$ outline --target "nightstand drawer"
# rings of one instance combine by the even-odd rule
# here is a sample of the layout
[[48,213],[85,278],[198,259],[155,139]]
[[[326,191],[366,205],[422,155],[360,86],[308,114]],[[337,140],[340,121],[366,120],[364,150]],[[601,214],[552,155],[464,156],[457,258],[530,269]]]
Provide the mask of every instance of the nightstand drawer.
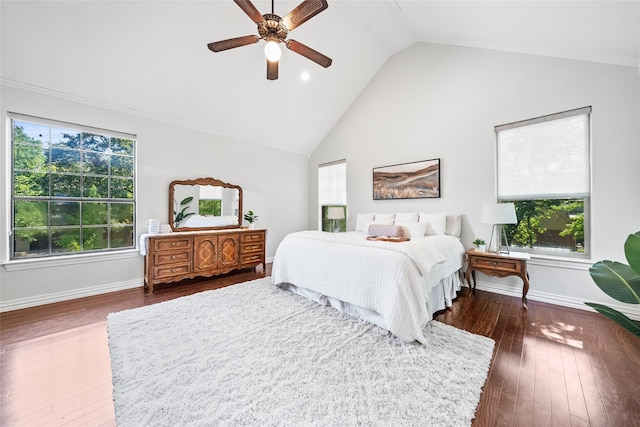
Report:
[[471,266],[475,269],[490,269],[492,270],[519,273],[522,271],[522,262],[515,260],[503,259],[499,259],[487,257],[479,257],[475,256],[471,258]]

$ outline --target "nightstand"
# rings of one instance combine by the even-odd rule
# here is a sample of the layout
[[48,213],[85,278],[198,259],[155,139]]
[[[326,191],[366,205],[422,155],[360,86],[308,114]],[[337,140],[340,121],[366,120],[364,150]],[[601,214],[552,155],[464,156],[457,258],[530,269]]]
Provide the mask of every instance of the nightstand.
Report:
[[[466,275],[466,279],[470,287],[470,294],[475,292],[476,282],[475,272],[480,271],[488,275],[498,277],[517,276],[521,278],[523,282],[522,304],[524,309],[527,309],[527,301],[526,296],[529,289],[529,276],[527,270],[527,261],[530,257],[529,254],[520,252],[511,252],[508,254],[500,254],[489,252],[478,252],[473,249],[471,249],[466,252],[468,264]],[[473,286],[471,287],[470,275],[473,279]]]

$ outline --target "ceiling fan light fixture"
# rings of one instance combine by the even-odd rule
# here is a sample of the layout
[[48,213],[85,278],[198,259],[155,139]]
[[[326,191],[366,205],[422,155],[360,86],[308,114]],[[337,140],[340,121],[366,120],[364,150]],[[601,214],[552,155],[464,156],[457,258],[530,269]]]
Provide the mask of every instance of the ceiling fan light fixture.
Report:
[[264,52],[267,59],[267,80],[278,80],[278,66],[282,51],[279,44],[283,43],[288,49],[312,61],[325,68],[329,67],[332,62],[330,58],[299,42],[288,39],[288,32],[299,26],[327,8],[328,6],[327,0],[304,0],[283,18],[274,13],[274,0],[271,1],[271,13],[261,15],[253,4],[251,0],[233,0],[249,17],[257,25],[258,35],[250,35],[212,42],[207,45],[212,52],[218,52],[255,43],[263,39],[266,43]]
[[273,40],[268,40],[265,46],[264,52],[266,57],[269,61],[276,62],[280,60],[281,56],[281,50],[279,45],[277,41]]

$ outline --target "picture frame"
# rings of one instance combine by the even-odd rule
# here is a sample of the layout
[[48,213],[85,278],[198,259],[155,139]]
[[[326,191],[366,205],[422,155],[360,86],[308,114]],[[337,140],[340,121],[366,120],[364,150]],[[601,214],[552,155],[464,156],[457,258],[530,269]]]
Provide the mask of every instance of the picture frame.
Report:
[[381,167],[373,168],[373,200],[404,199],[429,198],[437,198],[441,197],[440,173],[440,158],[432,159]]

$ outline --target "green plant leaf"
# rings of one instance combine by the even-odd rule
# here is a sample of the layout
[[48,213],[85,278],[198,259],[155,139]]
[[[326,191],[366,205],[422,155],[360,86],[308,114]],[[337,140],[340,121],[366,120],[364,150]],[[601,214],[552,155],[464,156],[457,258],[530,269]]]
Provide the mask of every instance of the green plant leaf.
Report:
[[590,275],[600,289],[608,295],[617,300],[622,302],[634,304],[640,304],[640,275],[633,270],[630,266],[613,261],[604,260],[596,263],[589,269]]
[[191,196],[184,199],[180,202],[180,205],[183,206],[189,203],[193,200],[193,196]]
[[630,266],[636,273],[640,274],[640,230],[634,234],[630,234],[627,239],[624,246],[625,254],[627,260]]
[[593,308],[598,312],[608,318],[614,321],[627,330],[636,336],[640,338],[640,323],[636,322],[625,315],[616,310],[606,306],[600,304],[594,303],[584,303]]

